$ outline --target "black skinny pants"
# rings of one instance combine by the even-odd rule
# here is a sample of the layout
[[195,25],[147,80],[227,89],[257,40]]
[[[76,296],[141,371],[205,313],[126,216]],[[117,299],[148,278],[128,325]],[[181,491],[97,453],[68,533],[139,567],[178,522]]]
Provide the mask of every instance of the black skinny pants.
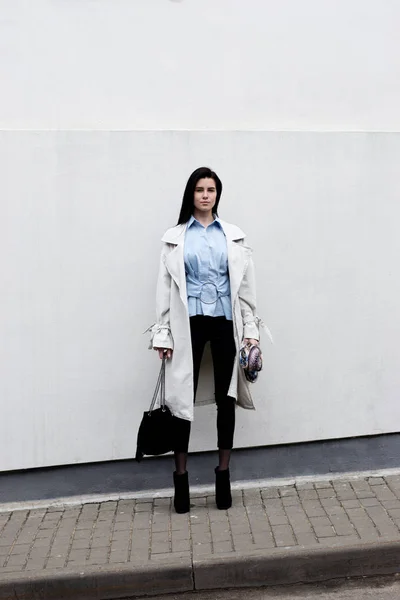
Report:
[[[236,352],[233,330],[233,322],[222,317],[213,317],[199,315],[190,317],[190,324],[193,359],[194,399],[196,395],[200,367],[205,345],[209,340],[214,370],[215,398],[217,409],[217,428],[218,440],[217,444],[219,449],[232,449],[235,425],[235,398],[228,396],[229,385],[231,380]],[[175,452],[187,452],[189,443],[191,422],[175,416],[174,420]]]

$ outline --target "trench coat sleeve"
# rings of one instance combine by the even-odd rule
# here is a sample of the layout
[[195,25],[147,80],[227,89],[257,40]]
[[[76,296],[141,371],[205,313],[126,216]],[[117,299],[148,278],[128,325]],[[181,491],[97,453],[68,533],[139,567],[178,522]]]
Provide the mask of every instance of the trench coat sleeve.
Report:
[[170,305],[171,283],[171,276],[168,271],[165,264],[166,254],[166,250],[164,247],[161,253],[159,269],[156,292],[156,322],[151,328],[151,336],[150,347],[173,349],[174,345],[170,327]]
[[256,296],[255,273],[254,264],[251,256],[250,256],[247,268],[239,289],[239,300],[244,329],[243,336],[245,338],[252,338],[258,340],[260,339],[259,330],[259,322],[260,320],[256,313]]

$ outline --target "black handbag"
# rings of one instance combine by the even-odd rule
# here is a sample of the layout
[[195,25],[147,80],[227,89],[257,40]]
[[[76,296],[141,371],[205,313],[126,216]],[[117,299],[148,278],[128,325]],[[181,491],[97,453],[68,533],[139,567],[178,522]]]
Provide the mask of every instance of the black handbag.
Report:
[[[166,358],[163,357],[160,371],[152,401],[149,410],[144,412],[142,420],[138,430],[137,441],[136,459],[139,463],[145,455],[159,455],[167,453],[173,450],[173,417],[169,409],[165,403],[165,366]],[[159,391],[160,393],[160,408],[154,409]]]

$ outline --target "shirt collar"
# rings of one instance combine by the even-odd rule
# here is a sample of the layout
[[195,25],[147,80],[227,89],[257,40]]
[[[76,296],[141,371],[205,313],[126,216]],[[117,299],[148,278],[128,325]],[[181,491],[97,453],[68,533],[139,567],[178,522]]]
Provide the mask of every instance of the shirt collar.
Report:
[[[187,228],[190,228],[193,224],[194,223],[198,223],[196,224],[201,225],[195,218],[192,214],[188,222]],[[217,223],[220,228],[222,228],[219,217],[215,215],[214,216],[214,223]],[[210,225],[213,225],[213,223],[210,223]]]

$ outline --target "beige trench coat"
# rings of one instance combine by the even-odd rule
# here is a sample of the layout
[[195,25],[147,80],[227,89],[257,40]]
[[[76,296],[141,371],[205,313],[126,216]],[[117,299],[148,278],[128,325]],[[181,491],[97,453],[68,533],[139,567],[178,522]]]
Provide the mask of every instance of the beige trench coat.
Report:
[[[162,238],[163,245],[162,249],[156,295],[156,323],[146,331],[151,331],[150,348],[159,347],[173,349],[172,358],[166,362],[166,403],[174,416],[193,421],[193,367],[184,260],[184,242],[187,223],[168,229]],[[256,313],[255,277],[251,250],[244,242],[245,234],[235,225],[220,221],[226,235],[235,343],[237,352],[228,394],[236,399],[237,404],[247,409],[254,409],[249,385],[239,364],[239,349],[244,337],[259,339],[259,325],[261,321]]]

